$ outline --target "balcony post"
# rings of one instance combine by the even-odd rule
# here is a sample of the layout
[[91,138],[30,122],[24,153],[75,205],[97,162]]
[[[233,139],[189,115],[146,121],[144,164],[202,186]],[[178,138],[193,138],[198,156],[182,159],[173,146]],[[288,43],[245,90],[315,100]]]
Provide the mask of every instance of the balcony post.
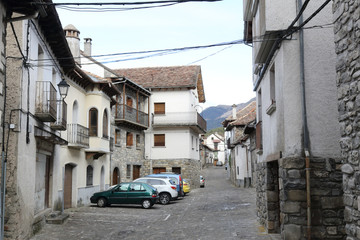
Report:
[[126,95],[125,97],[126,93],[125,84],[124,82],[123,89],[123,118],[125,118],[125,109]]

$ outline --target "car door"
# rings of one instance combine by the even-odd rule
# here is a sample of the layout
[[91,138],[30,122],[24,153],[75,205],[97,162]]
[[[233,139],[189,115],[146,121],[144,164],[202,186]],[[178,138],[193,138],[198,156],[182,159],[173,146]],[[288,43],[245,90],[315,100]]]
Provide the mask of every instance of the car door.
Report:
[[128,183],[121,183],[123,184],[119,184],[119,186],[113,189],[110,195],[109,196],[109,203],[112,204],[120,204],[127,203],[127,199],[128,189],[130,184]]
[[127,203],[139,204],[145,198],[143,197],[147,197],[148,194],[145,188],[142,183],[130,183],[129,189],[127,195]]

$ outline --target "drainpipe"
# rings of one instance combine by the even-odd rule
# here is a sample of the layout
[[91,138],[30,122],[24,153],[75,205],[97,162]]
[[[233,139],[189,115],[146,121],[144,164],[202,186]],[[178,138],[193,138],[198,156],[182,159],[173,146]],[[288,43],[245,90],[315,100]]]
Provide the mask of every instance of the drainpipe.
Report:
[[[310,166],[309,139],[309,135],[307,121],[306,98],[305,81],[304,68],[305,70],[304,63],[304,40],[303,29],[299,29],[299,33],[300,55],[300,78],[301,100],[302,110],[303,132],[303,139],[305,158],[306,182],[306,187],[307,209],[307,239],[310,240],[311,238],[311,200],[310,177]],[[298,9],[302,9],[302,0],[298,0]],[[299,18],[299,25],[303,24],[303,17],[302,14]]]

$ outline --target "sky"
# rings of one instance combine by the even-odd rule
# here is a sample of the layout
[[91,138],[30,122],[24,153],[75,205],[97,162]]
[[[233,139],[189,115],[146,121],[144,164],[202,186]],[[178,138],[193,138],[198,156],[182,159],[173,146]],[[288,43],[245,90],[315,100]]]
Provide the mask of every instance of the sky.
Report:
[[[209,45],[238,40],[243,38],[242,0],[223,0],[218,2],[210,2],[182,3],[164,7],[123,11],[90,12],[86,11],[70,11],[58,6],[57,10],[63,27],[72,24],[80,31],[81,49],[83,49],[83,38],[92,38],[92,55],[112,54],[188,47]],[[106,57],[97,60],[101,62],[110,62],[105,65],[111,68],[125,68],[171,66],[200,65],[202,73],[206,101],[203,105],[203,110],[211,106],[236,104],[246,102],[254,96],[251,73],[252,69],[251,61],[252,51],[251,47],[243,44],[232,45],[183,51],[176,53],[139,59],[140,55],[125,55],[126,59],[122,56]],[[53,0],[54,3],[85,2],[135,2],[135,0],[103,0],[99,1],[87,0],[75,0],[71,1],[59,0]],[[119,8],[124,6],[115,6]]]

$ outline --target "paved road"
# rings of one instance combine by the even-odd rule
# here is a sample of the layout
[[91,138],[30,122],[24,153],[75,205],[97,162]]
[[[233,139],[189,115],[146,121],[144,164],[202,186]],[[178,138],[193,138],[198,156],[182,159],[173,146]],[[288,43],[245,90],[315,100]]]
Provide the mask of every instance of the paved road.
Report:
[[99,240],[132,239],[136,240],[143,239],[191,239],[198,240],[227,239],[260,240],[281,239],[277,236],[261,233],[256,220],[255,189],[242,189],[232,186],[226,178],[226,173],[223,167],[212,167],[202,171],[206,181],[206,188],[193,189],[189,195],[168,205],[161,205],[157,204],[151,209],[143,209],[139,206],[113,206],[106,208],[98,208],[94,206],[67,210],[71,217],[62,225],[52,225],[48,224],[31,240],[55,240],[62,239],[71,240],[84,239]]

